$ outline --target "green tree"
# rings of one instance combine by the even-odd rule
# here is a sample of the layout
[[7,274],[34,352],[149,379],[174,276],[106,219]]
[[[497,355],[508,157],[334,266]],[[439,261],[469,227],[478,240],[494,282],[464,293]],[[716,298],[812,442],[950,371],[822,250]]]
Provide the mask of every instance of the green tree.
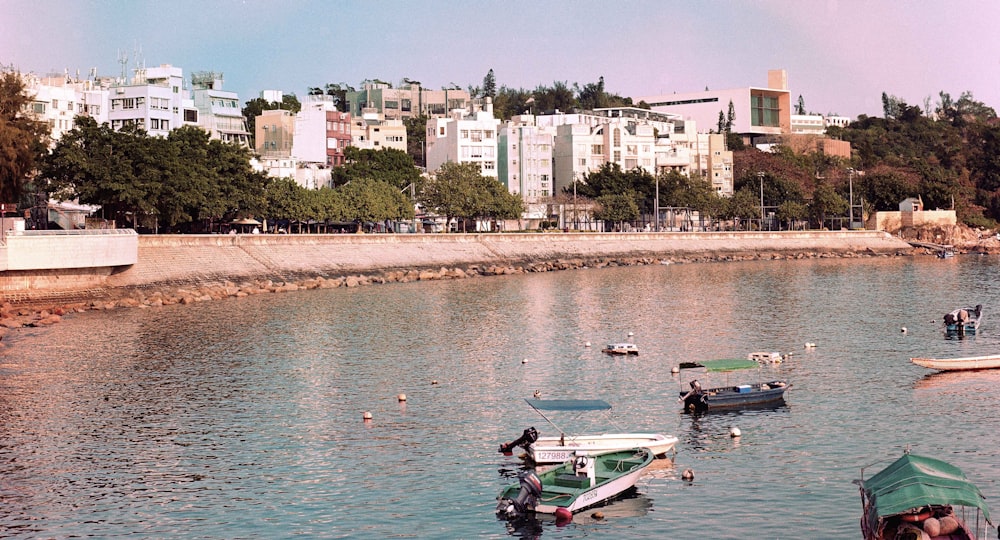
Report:
[[802,115],[807,115],[803,97],[800,93],[795,110],[795,114]]
[[411,184],[417,184],[420,180],[420,172],[414,164],[413,158],[407,153],[393,148],[383,148],[379,150],[363,149],[350,146],[345,149],[345,164],[332,170],[332,181],[335,186],[340,186],[359,178],[369,178],[381,181],[392,186],[398,191],[406,188]]
[[583,86],[582,88],[574,84],[577,94],[577,100],[580,108],[586,110],[594,110],[600,108],[605,108],[610,106],[609,97],[605,91],[605,85],[603,76],[601,76],[597,83],[590,83]]
[[483,97],[496,98],[497,92],[496,79],[492,67],[485,76],[482,85],[481,94]]
[[364,222],[381,222],[387,220],[412,219],[414,215],[414,207],[408,196],[403,195],[400,191],[390,184],[367,177],[363,177],[351,181],[349,184],[338,187],[334,190],[341,202],[342,207],[346,210],[346,219],[352,221],[356,220]]
[[785,201],[778,205],[775,215],[778,220],[785,222],[788,229],[791,230],[794,226],[794,222],[804,219],[808,216],[809,209],[807,205],[800,202],[792,201]]
[[737,230],[739,230],[741,220],[746,221],[748,225],[752,220],[760,217],[761,210],[757,194],[751,189],[746,187],[736,191],[727,201],[721,217],[734,220],[736,225]]
[[[264,110],[270,110],[281,109],[290,111],[295,114],[301,111],[301,104],[295,94],[284,94],[281,102],[277,102],[273,101],[269,102],[259,97],[246,101],[242,111],[246,123],[250,138],[250,143],[251,147],[255,147],[255,127],[256,117],[260,116]],[[322,90],[318,88],[313,88],[309,91],[315,90],[322,94]]]
[[725,133],[731,133],[732,129],[735,119],[735,110],[733,100],[729,100],[728,109],[726,117],[725,126]]
[[639,209],[636,203],[636,194],[630,190],[620,193],[608,193],[597,197],[596,201],[600,207],[594,213],[594,218],[610,223],[617,224],[620,231],[623,227],[624,223],[636,220],[639,216]]
[[809,207],[812,215],[822,228],[823,227],[827,216],[832,215],[840,216],[847,212],[849,204],[847,200],[837,193],[832,186],[825,182],[819,182],[813,193],[813,197]]
[[10,203],[17,202],[21,197],[28,182],[34,173],[37,165],[45,154],[49,137],[47,124],[34,119],[29,115],[23,113],[31,102],[32,96],[28,95],[26,87],[19,73],[8,71],[0,74],[0,202]]
[[418,195],[418,200],[429,212],[444,216],[449,224],[456,217],[465,219],[481,219],[493,217],[504,219],[511,219],[520,215],[523,210],[523,205],[518,198],[511,195],[497,179],[483,176],[478,165],[474,163],[461,163],[447,162],[429,179],[424,182]]
[[406,129],[407,145],[407,152],[416,166],[422,167],[426,166],[425,156],[426,132],[427,123],[430,118],[426,115],[418,115],[420,116],[408,117],[403,120]]

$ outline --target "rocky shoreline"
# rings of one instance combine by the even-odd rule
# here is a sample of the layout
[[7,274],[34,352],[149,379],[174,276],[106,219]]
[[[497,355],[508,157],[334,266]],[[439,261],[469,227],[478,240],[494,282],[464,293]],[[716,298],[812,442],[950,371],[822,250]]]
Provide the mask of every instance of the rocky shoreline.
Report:
[[269,279],[248,280],[237,283],[228,280],[218,283],[192,284],[172,286],[168,284],[139,287],[127,287],[79,294],[93,297],[59,301],[34,301],[28,304],[3,303],[0,307],[0,349],[5,336],[20,328],[49,326],[58,323],[66,316],[93,310],[110,310],[130,308],[146,309],[178,304],[182,305],[224,299],[305,290],[345,287],[349,288],[383,284],[474,278],[581,269],[662,264],[676,264],[770,260],[881,257],[913,255],[912,252],[885,253],[867,250],[856,252],[773,252],[741,255],[733,254],[709,256],[667,257],[605,257],[562,259],[518,265],[482,264],[451,268],[396,270],[332,277],[315,276],[292,281],[277,282]]

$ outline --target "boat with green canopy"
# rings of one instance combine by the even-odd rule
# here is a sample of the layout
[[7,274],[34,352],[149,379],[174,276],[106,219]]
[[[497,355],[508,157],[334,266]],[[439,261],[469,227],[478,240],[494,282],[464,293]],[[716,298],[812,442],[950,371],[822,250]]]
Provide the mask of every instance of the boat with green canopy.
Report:
[[984,496],[977,486],[973,484],[959,468],[943,460],[907,453],[865,481],[862,468],[862,479],[853,481],[860,487],[862,503],[861,529],[865,540],[914,540],[944,538],[951,540],[971,540],[984,537],[991,522]]
[[[683,362],[679,366],[681,384],[691,377],[684,374],[726,374],[726,385],[704,388],[696,377],[688,382],[689,390],[681,389],[679,402],[683,402],[686,410],[701,411],[779,404],[784,401],[784,395],[791,385],[785,380],[762,381],[760,376],[761,364],[754,360],[746,359],[718,359],[696,362]],[[746,384],[729,385],[729,373],[758,370],[757,382]]]

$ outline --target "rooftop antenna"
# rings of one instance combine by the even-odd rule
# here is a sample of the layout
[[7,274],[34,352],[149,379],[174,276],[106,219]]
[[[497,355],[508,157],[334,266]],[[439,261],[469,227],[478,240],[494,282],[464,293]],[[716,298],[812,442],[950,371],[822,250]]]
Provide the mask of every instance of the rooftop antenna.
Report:
[[121,65],[121,81],[124,83],[126,80],[126,74],[128,59],[128,54],[124,50],[118,49],[117,60]]

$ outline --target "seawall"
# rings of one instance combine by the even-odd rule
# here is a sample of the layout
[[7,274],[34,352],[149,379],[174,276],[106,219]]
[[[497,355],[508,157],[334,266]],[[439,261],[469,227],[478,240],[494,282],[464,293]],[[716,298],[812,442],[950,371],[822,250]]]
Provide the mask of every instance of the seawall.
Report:
[[139,235],[137,264],[125,267],[80,271],[69,270],[2,273],[4,302],[61,301],[120,296],[123,291],[138,289],[163,289],[255,281],[294,282],[308,279],[380,274],[393,271],[490,266],[515,266],[572,260],[570,267],[617,259],[627,260],[646,259],[685,261],[760,258],[785,258],[804,255],[845,256],[856,255],[899,255],[913,253],[910,244],[878,231],[661,233],[576,233],[268,235]]

